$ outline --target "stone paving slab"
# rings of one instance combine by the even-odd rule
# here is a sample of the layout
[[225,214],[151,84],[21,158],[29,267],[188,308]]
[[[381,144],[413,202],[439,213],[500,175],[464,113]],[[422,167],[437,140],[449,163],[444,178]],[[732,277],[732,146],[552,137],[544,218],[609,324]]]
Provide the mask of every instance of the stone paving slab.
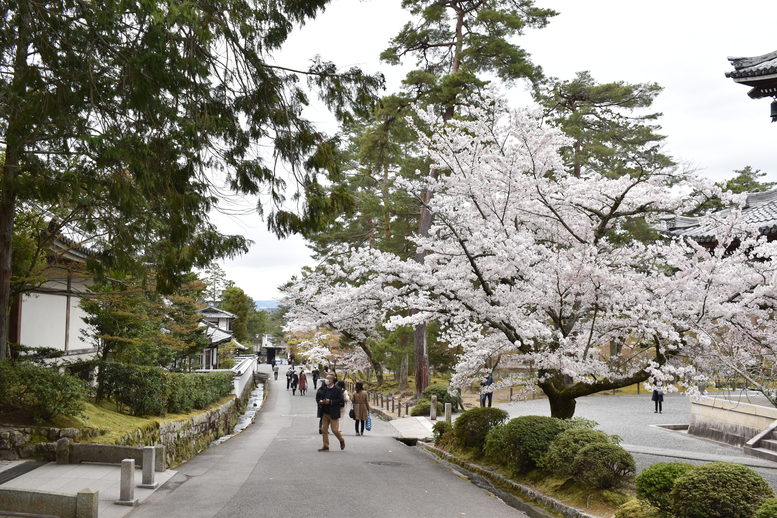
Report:
[[777,470],[777,463],[767,460],[749,456],[745,457],[726,455],[707,454],[682,450],[648,447],[629,444],[621,444],[622,447],[631,453],[650,455],[678,459],[695,460],[709,462],[725,462],[734,463],[747,466],[765,468]]
[[[131,512],[133,508],[114,504],[119,499],[120,489],[120,477],[121,467],[117,465],[83,463],[75,465],[60,465],[52,462],[2,484],[3,488],[31,489],[75,494],[79,491],[87,488],[99,491],[98,511],[100,518],[122,518]],[[155,480],[161,486],[178,472],[171,470],[155,473]],[[135,487],[135,497],[141,502],[151,496],[155,490]],[[142,470],[135,469],[135,485],[142,483]]]
[[433,436],[432,429],[433,424],[427,417],[410,417],[394,419],[389,422],[396,432],[395,436],[402,439],[431,440]]

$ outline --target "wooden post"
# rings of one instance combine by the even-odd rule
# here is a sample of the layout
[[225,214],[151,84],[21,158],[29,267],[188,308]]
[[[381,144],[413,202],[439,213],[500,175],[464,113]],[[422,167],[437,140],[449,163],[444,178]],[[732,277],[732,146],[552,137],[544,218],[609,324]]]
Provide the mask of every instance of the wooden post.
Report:
[[391,400],[391,408],[392,414],[395,410],[395,399],[392,395]]
[[510,394],[509,396],[511,402],[513,399],[513,388],[511,385],[510,390]]
[[406,402],[405,405],[405,416],[406,418],[409,414],[409,402]]

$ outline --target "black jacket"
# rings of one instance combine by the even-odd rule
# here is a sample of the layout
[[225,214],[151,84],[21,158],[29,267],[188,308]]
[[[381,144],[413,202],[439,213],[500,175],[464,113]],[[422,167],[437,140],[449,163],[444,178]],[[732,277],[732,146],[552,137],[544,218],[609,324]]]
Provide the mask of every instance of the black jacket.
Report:
[[[329,415],[331,419],[340,419],[341,409],[344,405],[344,397],[342,389],[336,386],[328,387],[325,386],[316,392],[316,399],[318,406],[318,416],[321,417],[325,414]],[[326,399],[330,400],[330,403],[326,404],[322,404],[321,401]]]

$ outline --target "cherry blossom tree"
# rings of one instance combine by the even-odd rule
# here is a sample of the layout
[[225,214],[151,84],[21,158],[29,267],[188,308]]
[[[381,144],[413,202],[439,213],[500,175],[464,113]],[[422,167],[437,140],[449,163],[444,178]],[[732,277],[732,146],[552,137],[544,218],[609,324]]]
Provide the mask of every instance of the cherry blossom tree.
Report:
[[406,261],[390,253],[357,248],[349,253],[334,277],[337,281],[325,289],[327,305],[339,300],[337,319],[358,329],[387,316],[387,326],[411,325],[434,319],[443,324],[443,340],[463,351],[451,384],[461,386],[477,379],[486,362],[503,353],[533,366],[536,383],[548,397],[553,417],[573,417],[576,398],[657,378],[667,382],[687,379],[704,366],[698,351],[709,351],[710,337],[726,342],[738,340],[757,348],[777,336],[773,317],[775,244],[768,243],[753,229],[741,225],[737,209],[730,212],[725,221],[705,221],[717,234],[717,245],[711,249],[681,238],[644,242],[630,238],[624,228],[636,217],[658,226],[661,215],[683,213],[698,205],[702,196],[721,195],[720,189],[676,169],[641,167],[635,158],[632,174],[611,178],[586,170],[579,177],[565,172],[558,149],[569,142],[560,131],[543,123],[538,114],[519,109],[497,118],[484,111],[470,120],[454,120],[436,126],[431,114],[423,115],[435,131],[418,137],[441,174],[423,184],[407,185],[413,192],[434,191],[427,208],[435,215],[430,234],[413,238],[425,261]]
[[332,329],[361,349],[374,371],[379,384],[383,382],[383,367],[376,359],[370,343],[381,338],[379,327],[387,318],[382,301],[393,298],[392,290],[375,292],[370,285],[361,284],[358,280],[360,276],[359,272],[351,268],[345,268],[339,262],[331,262],[320,265],[316,270],[307,270],[298,278],[294,278],[291,283],[281,288],[284,294],[281,304],[288,306],[286,332],[309,331],[324,328]]

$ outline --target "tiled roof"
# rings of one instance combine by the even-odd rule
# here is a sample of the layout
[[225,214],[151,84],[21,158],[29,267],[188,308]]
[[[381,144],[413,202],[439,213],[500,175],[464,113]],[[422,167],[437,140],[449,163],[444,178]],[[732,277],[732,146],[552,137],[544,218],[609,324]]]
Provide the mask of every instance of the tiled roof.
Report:
[[199,311],[201,315],[211,318],[236,318],[236,315],[231,313],[209,305]]
[[208,325],[205,332],[207,337],[210,339],[211,345],[216,345],[231,340],[233,336],[231,332],[221,329],[217,327]]
[[[742,211],[743,218],[741,223],[749,225],[757,225],[759,230],[763,234],[770,234],[777,233],[777,188],[769,191],[748,194],[746,204]],[[701,226],[699,218],[684,217],[680,216],[666,221],[669,233],[676,236],[689,237],[701,242],[709,242],[714,241],[714,231],[716,227],[714,222],[708,222]],[[727,217],[732,209],[724,209],[714,214],[722,219]]]
[[777,50],[770,53],[754,57],[730,57],[728,58],[735,70],[731,72],[726,72],[726,77],[735,78],[755,77],[777,73]]

